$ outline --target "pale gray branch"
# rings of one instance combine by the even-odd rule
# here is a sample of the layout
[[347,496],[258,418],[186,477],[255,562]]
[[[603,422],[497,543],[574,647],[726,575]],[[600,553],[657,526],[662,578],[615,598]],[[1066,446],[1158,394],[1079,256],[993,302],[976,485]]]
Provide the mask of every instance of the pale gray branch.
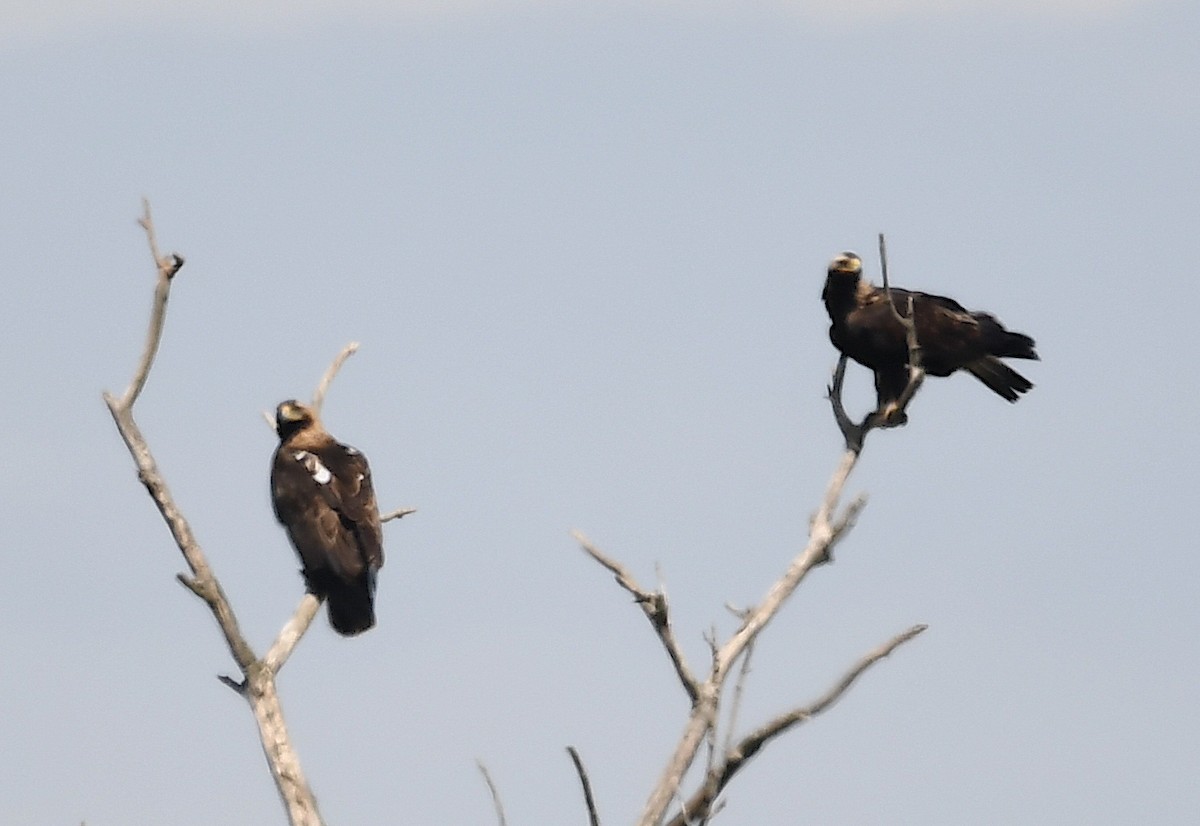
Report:
[[179,254],[173,254],[168,258],[160,255],[148,200],[143,199],[143,215],[138,222],[146,234],[157,273],[156,288],[146,342],[138,366],[130,383],[120,401],[120,406],[126,409],[130,408],[142,392],[161,340],[172,279],[185,262]]
[[734,733],[737,729],[738,717],[744,694],[746,681],[750,673],[750,664],[754,650],[753,641],[747,647],[741,661],[737,680],[734,686],[734,691],[727,720],[725,724],[727,738],[723,748],[727,753],[732,747]]
[[669,609],[666,597],[661,591],[650,592],[642,589],[624,566],[604,554],[597,548],[579,531],[573,531],[572,536],[586,553],[614,575],[619,585],[631,594],[650,622],[668,655],[679,679],[693,704],[698,701],[698,681],[686,663],[686,659],[674,635],[670,622]]
[[138,477],[157,506],[190,570],[190,575],[180,573],[178,580],[208,605],[244,678],[241,683],[227,677],[221,679],[247,698],[258,724],[260,739],[273,777],[292,826],[322,826],[315,801],[290,743],[275,690],[274,673],[259,661],[242,634],[231,606],[182,512],[175,502],[144,438],[133,417],[133,406],[145,386],[161,339],[171,285],[184,260],[178,254],[165,259],[159,254],[149,204],[144,201],[144,215],[140,222],[147,235],[157,271],[156,289],[145,347],[132,381],[120,400],[105,392],[104,400],[138,470]]
[[389,521],[396,520],[416,512],[418,509],[414,507],[408,507],[406,508],[400,508],[382,515],[380,517],[380,522],[385,523]]
[[[682,779],[696,759],[699,748],[717,725],[720,699],[731,671],[811,570],[831,561],[834,546],[850,529],[865,503],[865,498],[859,496],[837,516],[838,504],[847,481],[859,458],[860,443],[857,450],[848,446],[831,478],[819,507],[811,521],[808,542],[779,579],[769,589],[758,605],[744,612],[741,626],[713,655],[711,672],[706,680],[696,683],[691,712],[675,750],[654,788],[638,822],[638,826],[659,826],[673,801],[678,798]],[[624,568],[584,543],[584,548],[616,576],[618,582],[645,606],[649,595],[640,588]],[[688,804],[689,817],[697,812]],[[719,765],[713,767],[709,774],[721,770]]]
[[346,360],[356,352],[360,346],[358,342],[352,341],[346,345],[335,358],[322,377],[314,393],[311,406],[315,412],[320,413],[328,388]]
[[867,654],[851,667],[843,677],[814,702],[781,715],[747,735],[728,750],[719,764],[708,772],[703,783],[682,808],[681,813],[671,820],[667,826],[684,826],[707,817],[719,795],[741,768],[767,744],[790,729],[811,719],[834,705],[866,670],[927,629],[926,625],[920,624],[908,629]]
[[263,658],[263,665],[273,674],[278,673],[315,618],[321,606],[321,599],[311,593],[305,593],[294,614],[285,625],[271,647]]

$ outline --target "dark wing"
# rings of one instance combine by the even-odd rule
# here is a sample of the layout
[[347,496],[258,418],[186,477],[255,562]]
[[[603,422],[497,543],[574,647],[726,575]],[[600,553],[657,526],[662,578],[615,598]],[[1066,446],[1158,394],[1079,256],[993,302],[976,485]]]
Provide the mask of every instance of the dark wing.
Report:
[[297,449],[283,444],[276,452],[272,469],[273,502],[277,518],[284,526],[308,573],[328,570],[345,581],[382,567],[382,535],[368,464],[357,450],[335,443],[314,450]]
[[317,451],[318,456],[331,473],[332,478],[329,484],[320,486],[325,499],[330,508],[337,513],[343,528],[353,535],[364,565],[371,571],[378,570],[383,565],[382,529],[369,466],[364,455],[352,447],[336,442]]
[[[917,327],[917,337],[922,350],[922,363],[928,373],[937,376],[946,376],[982,356],[986,352],[979,320],[969,311],[956,301],[947,297],[916,292],[912,294]],[[894,298],[901,312],[907,312],[907,293],[902,304],[899,296]]]

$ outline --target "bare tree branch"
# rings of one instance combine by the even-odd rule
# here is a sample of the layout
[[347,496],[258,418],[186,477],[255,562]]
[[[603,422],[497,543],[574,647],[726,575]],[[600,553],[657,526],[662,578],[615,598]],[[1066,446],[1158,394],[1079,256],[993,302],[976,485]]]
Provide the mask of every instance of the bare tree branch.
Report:
[[884,410],[875,411],[875,415],[879,420],[879,426],[891,426],[895,424],[903,424],[906,420],[905,410],[926,377],[922,365],[921,347],[918,340],[915,320],[913,296],[909,294],[905,314],[900,313],[894,304],[888,274],[888,266],[885,236],[881,232],[878,237],[882,281],[888,305],[894,317],[905,331],[908,357],[909,380],[901,395]]
[[380,517],[380,522],[385,523],[389,521],[396,520],[416,512],[418,509],[414,507],[407,507],[405,508],[400,508],[382,515]]
[[143,199],[143,216],[138,222],[146,234],[158,275],[152,312],[145,346],[138,366],[131,382],[121,399],[121,406],[126,409],[131,408],[143,389],[161,340],[172,279],[184,263],[183,257],[173,253],[169,258],[160,255],[148,200]]
[[[808,542],[757,605],[737,612],[742,621],[739,628],[722,644],[711,638],[712,656],[710,673],[702,682],[680,665],[683,661],[673,637],[664,636],[666,606],[661,594],[642,590],[623,565],[599,552],[578,531],[574,534],[586,552],[612,573],[623,588],[632,594],[653,625],[688,691],[692,704],[683,732],[643,810],[637,826],[659,826],[674,801],[680,801],[681,814],[672,821],[673,826],[709,822],[717,796],[745,760],[775,736],[831,705],[865,669],[923,630],[925,626],[917,626],[866,657],[831,692],[812,706],[796,711],[796,720],[777,722],[776,728],[762,729],[733,745],[730,738],[725,752],[706,768],[704,785],[684,803],[679,792],[685,774],[694,766],[701,743],[715,744],[721,698],[729,675],[741,659],[741,675],[735,684],[730,736],[749,666],[748,657],[755,640],[813,569],[832,561],[834,546],[853,526],[867,500],[861,495],[842,509],[839,504],[846,483],[859,458],[867,431],[885,425],[885,419],[873,413],[857,424],[846,414],[841,395],[847,357],[840,357],[829,391],[834,415],[847,447],[810,522]],[[919,359],[914,333],[909,333],[910,359]],[[918,366],[913,384],[918,386],[923,372]],[[905,392],[909,400],[915,386]]]
[[847,450],[860,453],[866,436],[872,429],[898,426],[907,420],[906,409],[921,386],[926,374],[922,365],[920,344],[917,335],[912,294],[908,297],[906,313],[901,313],[894,304],[889,280],[885,236],[879,233],[879,248],[883,286],[887,302],[895,319],[904,328],[908,353],[908,366],[909,378],[906,386],[899,396],[885,407],[873,411],[865,416],[861,423],[854,422],[847,414],[842,399],[842,392],[847,358],[846,354],[841,354],[827,390],[835,419],[842,434]]
[[301,602],[293,616],[285,625],[261,662],[273,674],[277,674],[312,623],[321,606],[321,600],[313,594],[306,592],[302,597]]
[[598,816],[588,775],[577,750],[574,746],[568,746],[567,750],[571,758],[581,782],[589,819],[589,826],[600,826],[600,821]]
[[106,391],[104,400],[138,470],[138,477],[157,506],[192,574],[179,576],[179,581],[206,603],[213,614],[244,680],[240,683],[229,678],[222,679],[248,700],[258,725],[261,742],[277,787],[293,826],[322,826],[315,800],[290,743],[275,688],[274,670],[259,661],[242,634],[231,606],[182,512],[176,504],[145,440],[133,417],[133,406],[145,386],[161,339],[169,296],[174,277],[183,265],[183,258],[177,255],[165,258],[158,253],[157,241],[148,202],[144,202],[144,215],[140,222],[147,235],[158,276],[145,349],[129,387],[119,400]]
[[631,594],[650,622],[670,658],[680,681],[693,704],[697,702],[699,693],[698,680],[692,673],[674,635],[670,622],[667,599],[661,591],[648,592],[642,589],[624,566],[604,554],[579,531],[573,531],[572,535],[586,553],[613,574],[619,585]]
[[347,359],[355,353],[360,346],[358,342],[352,341],[345,346],[331,364],[322,377],[314,393],[311,405],[314,411],[319,414],[323,405],[329,386]]
[[725,752],[731,751],[734,733],[737,729],[737,723],[745,689],[745,684],[750,673],[750,664],[754,650],[753,641],[747,648],[742,658],[737,680],[734,686],[734,691],[729,713],[725,726],[727,734],[727,738],[724,747]]
[[506,826],[506,819],[501,800],[497,788],[492,779],[486,766],[481,760],[477,759],[476,764],[483,777],[491,795],[495,812],[497,816],[498,826]]
[[829,708],[840,699],[851,686],[867,669],[893,652],[896,648],[912,639],[927,629],[927,625],[919,624],[898,635],[863,657],[831,688],[812,703],[779,716],[744,737],[735,745],[730,747],[719,764],[706,775],[704,783],[689,799],[680,813],[669,822],[667,826],[684,826],[707,817],[719,795],[738,772],[767,744],[796,725],[807,722]]

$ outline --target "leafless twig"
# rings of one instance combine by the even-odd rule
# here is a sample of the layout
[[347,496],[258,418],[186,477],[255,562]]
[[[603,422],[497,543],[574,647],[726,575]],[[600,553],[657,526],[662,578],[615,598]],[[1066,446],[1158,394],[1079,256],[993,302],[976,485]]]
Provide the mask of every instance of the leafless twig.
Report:
[[571,758],[581,782],[589,819],[589,826],[600,826],[600,821],[598,816],[588,775],[577,750],[574,746],[568,746],[567,750]]
[[329,386],[347,359],[355,353],[360,346],[358,342],[352,341],[347,344],[333,361],[322,377],[314,393],[311,406],[315,412],[319,414],[323,405]]
[[725,725],[727,738],[723,748],[726,753],[732,748],[732,742],[737,726],[738,719],[747,679],[750,673],[750,664],[754,650],[753,642],[747,646],[745,653],[742,658],[737,680],[735,684],[729,714]]
[[486,766],[481,760],[477,759],[476,762],[478,768],[482,775],[492,797],[493,805],[498,821],[498,826],[506,826],[506,819],[501,800],[497,788],[492,779]]
[[887,409],[875,412],[881,426],[886,426],[892,423],[903,423],[907,407],[924,380],[925,372],[922,366],[921,346],[918,339],[915,319],[913,294],[909,293],[906,308],[906,312],[902,314],[896,307],[892,295],[889,279],[885,236],[882,232],[878,236],[882,280],[887,302],[894,317],[905,331],[908,359],[909,381],[899,397],[889,404]]
[[885,406],[871,412],[860,422],[854,422],[846,412],[842,399],[842,391],[847,360],[847,355],[841,354],[827,390],[835,419],[844,438],[847,449],[857,453],[861,451],[867,433],[876,428],[897,426],[906,420],[905,411],[924,381],[925,373],[921,359],[921,349],[917,334],[914,310],[913,295],[908,296],[906,313],[901,313],[895,306],[889,280],[885,236],[881,232],[878,237],[883,287],[887,303],[894,317],[904,330],[908,352],[908,382],[899,396]]
[[[659,826],[674,801],[680,800],[680,788],[685,774],[693,766],[702,742],[713,742],[721,698],[730,673],[740,659],[742,671],[735,688],[734,713],[748,667],[748,657],[755,640],[812,569],[832,561],[834,546],[853,526],[866,501],[861,495],[842,508],[840,502],[844,487],[859,458],[865,433],[879,424],[869,417],[856,425],[845,412],[840,396],[846,361],[841,358],[829,391],[835,417],[846,441],[846,449],[810,522],[808,542],[756,606],[740,612],[741,626],[723,643],[711,638],[711,667],[705,680],[698,680],[686,666],[673,636],[666,636],[666,605],[661,593],[642,590],[625,567],[602,553],[578,532],[573,533],[586,552],[614,575],[619,585],[633,595],[660,637],[688,693],[692,705],[684,730],[643,810],[637,826]],[[677,826],[706,821],[712,816],[717,795],[749,755],[737,757],[752,746],[755,752],[766,742],[796,723],[791,722],[767,733],[759,742],[745,739],[733,744],[707,768],[705,785],[687,801],[679,804],[682,812],[671,822]],[[920,625],[865,658],[826,698],[802,711],[810,716],[821,711],[838,698],[864,669],[925,628]]]
[[716,767],[707,774],[702,785],[688,800],[681,813],[670,821],[667,826],[685,826],[707,816],[720,794],[737,773],[766,745],[777,737],[799,724],[809,721],[836,703],[859,677],[870,667],[893,652],[897,648],[926,630],[926,625],[916,625],[885,643],[859,660],[838,682],[811,704],[783,714],[752,732],[730,747]]
[[181,255],[166,257],[159,254],[149,203],[144,201],[144,213],[140,223],[147,235],[157,271],[157,282],[146,344],[130,385],[120,400],[106,392],[104,400],[138,470],[139,479],[146,488],[168,526],[190,570],[190,574],[180,574],[178,580],[204,601],[213,614],[243,677],[242,682],[221,678],[248,700],[257,722],[263,749],[292,826],[320,826],[321,820],[315,801],[290,742],[275,688],[274,675],[283,658],[273,669],[258,659],[242,634],[231,606],[182,512],[175,502],[144,438],[133,417],[133,406],[143,391],[162,336],[171,285],[183,262]]
[[623,566],[600,552],[577,531],[574,535],[587,553],[614,574],[619,584],[633,595],[658,633],[688,691],[692,706],[684,731],[638,822],[638,826],[657,826],[677,794],[684,775],[695,760],[699,747],[716,723],[720,697],[730,670],[812,569],[831,561],[833,546],[853,524],[854,518],[865,503],[861,497],[838,514],[838,502],[846,481],[858,458],[858,452],[847,450],[832,478],[820,507],[812,521],[808,543],[780,578],[768,591],[759,605],[748,611],[739,629],[722,645],[714,651],[710,672],[706,680],[698,681],[685,666],[681,668],[682,656],[672,636],[667,638],[661,630],[667,626],[661,596],[642,590]]
[[413,507],[407,507],[405,508],[400,508],[382,515],[380,517],[380,522],[383,523],[401,518],[411,514],[417,512],[417,508]]
[[686,659],[676,640],[670,623],[668,602],[662,591],[647,591],[641,588],[625,567],[604,554],[579,531],[573,531],[572,535],[587,554],[612,573],[619,585],[632,595],[649,620],[671,660],[680,681],[693,704],[698,700],[698,681],[686,663]]

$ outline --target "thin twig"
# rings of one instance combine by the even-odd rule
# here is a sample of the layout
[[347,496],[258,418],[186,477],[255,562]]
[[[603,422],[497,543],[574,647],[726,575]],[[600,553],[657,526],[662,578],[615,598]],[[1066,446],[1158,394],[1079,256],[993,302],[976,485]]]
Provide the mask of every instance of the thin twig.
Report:
[[922,364],[921,346],[917,334],[914,307],[914,297],[910,292],[906,305],[906,313],[901,313],[894,303],[889,280],[885,235],[879,232],[878,239],[883,287],[888,305],[895,319],[904,330],[908,355],[909,380],[900,396],[891,402],[887,410],[876,411],[879,426],[886,426],[898,417],[903,424],[906,408],[923,382],[925,374]]
[[273,672],[263,667],[240,631],[233,609],[182,512],[175,502],[144,438],[133,417],[133,408],[147,381],[163,332],[166,310],[173,278],[183,264],[183,257],[176,255],[164,259],[159,253],[149,203],[144,201],[144,215],[140,223],[147,235],[157,272],[155,295],[145,347],[129,387],[120,399],[106,392],[104,400],[138,470],[138,477],[157,506],[190,570],[190,575],[179,574],[178,580],[208,605],[244,678],[241,682],[225,676],[220,679],[248,700],[258,725],[260,740],[275,783],[293,826],[321,826],[321,819],[313,796],[290,742],[276,693]]
[[748,615],[742,625],[714,655],[709,678],[696,686],[697,692],[684,732],[643,810],[638,826],[657,826],[675,797],[684,776],[695,760],[699,748],[710,728],[716,724],[720,695],[732,667],[771,620],[811,570],[830,561],[833,547],[842,535],[834,530],[835,521],[850,523],[834,514],[845,484],[858,459],[858,452],[847,450],[832,478],[810,528],[808,543],[780,578],[770,588],[764,598]]
[[750,664],[754,650],[753,640],[746,648],[745,653],[742,658],[737,681],[734,686],[734,691],[727,723],[726,741],[723,748],[726,753],[731,750],[737,727],[737,720],[743,698],[746,682],[750,672]]
[[577,750],[574,746],[568,746],[567,750],[572,760],[581,783],[589,819],[589,826],[600,826],[600,821],[598,816],[588,775]]
[[331,383],[347,359],[355,353],[360,346],[358,342],[352,341],[347,344],[340,352],[323,375],[314,393],[311,406],[318,415],[323,405],[326,394]]
[[706,817],[720,794],[737,773],[767,744],[796,725],[807,722],[835,704],[867,669],[889,655],[897,648],[926,630],[927,625],[916,625],[868,653],[850,668],[843,677],[813,703],[781,715],[747,735],[735,746],[729,749],[721,766],[706,776],[705,781],[689,800],[683,811],[669,822],[667,826],[687,826],[698,817]]
[[501,800],[496,786],[493,781],[485,764],[478,758],[476,762],[478,768],[482,775],[492,797],[493,805],[498,821],[498,826],[506,826],[506,820]]
[[684,655],[675,638],[670,622],[668,605],[665,595],[660,591],[650,592],[642,589],[624,566],[604,554],[579,531],[573,531],[572,536],[587,554],[612,573],[620,586],[632,595],[649,620],[666,651],[680,681],[693,704],[698,701],[698,681],[689,668]]
[[157,273],[154,301],[145,345],[139,363],[130,384],[121,399],[120,406],[126,409],[131,408],[143,389],[160,343],[164,324],[172,279],[184,263],[184,258],[176,253],[165,259],[159,252],[149,201],[143,198],[143,216],[138,222],[146,234]]
[[418,509],[414,507],[407,507],[405,508],[400,508],[382,515],[380,517],[380,522],[385,523],[389,521],[396,520],[416,512]]
[[913,295],[908,296],[906,313],[901,313],[894,304],[889,278],[885,236],[881,232],[878,237],[883,287],[885,298],[893,316],[905,331],[906,344],[908,352],[908,382],[900,395],[886,406],[868,413],[861,422],[856,423],[847,414],[842,399],[842,393],[847,357],[841,353],[830,384],[827,389],[834,416],[848,449],[857,453],[861,452],[866,435],[875,428],[892,427],[903,423],[905,410],[924,381],[925,375],[921,360],[921,349],[916,330]]

